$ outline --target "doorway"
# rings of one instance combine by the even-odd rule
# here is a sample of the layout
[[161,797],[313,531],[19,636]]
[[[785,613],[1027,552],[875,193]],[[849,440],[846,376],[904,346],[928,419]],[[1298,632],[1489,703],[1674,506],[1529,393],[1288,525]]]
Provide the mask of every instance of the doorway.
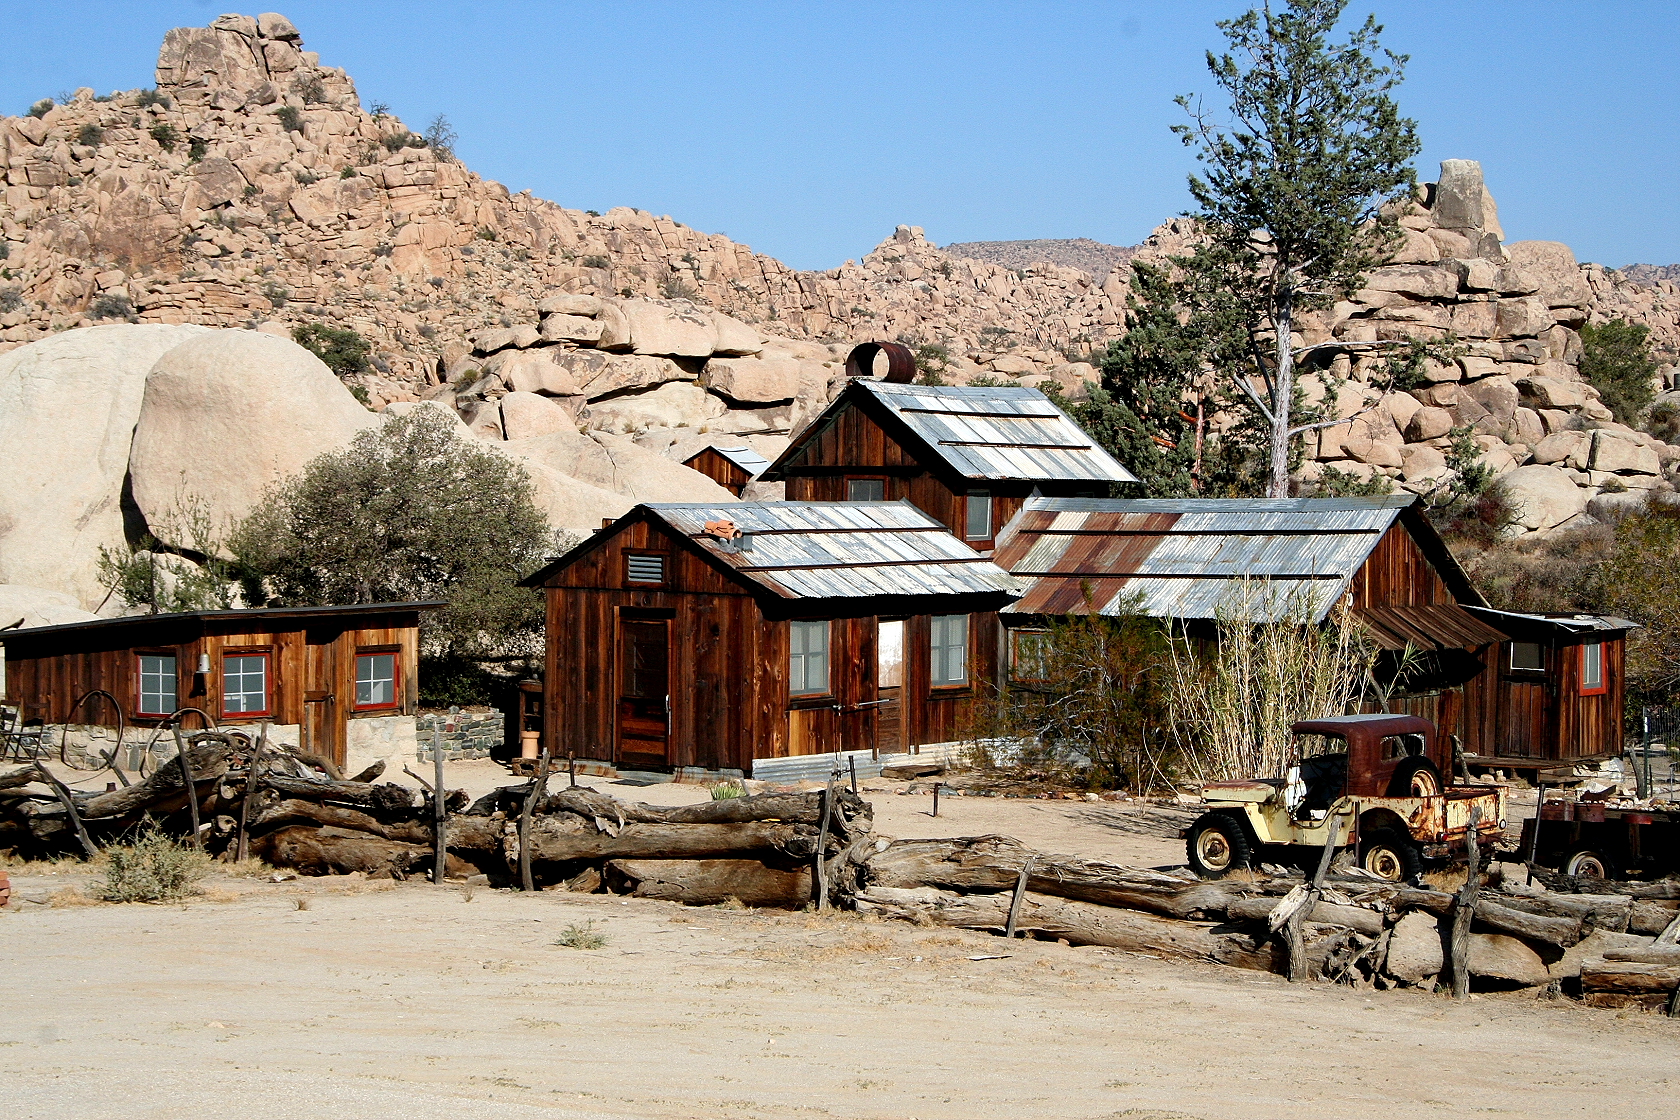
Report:
[[889,620],[878,620],[876,651],[877,666],[876,679],[878,704],[875,713],[875,748],[878,754],[902,754],[904,739],[903,685],[904,619]]
[[336,691],[339,674],[339,648],[342,631],[311,629],[305,634],[305,674],[302,737],[302,746],[305,751],[327,759],[342,767],[346,761],[346,745],[341,731],[345,723]]
[[663,769],[669,765],[670,712],[669,634],[670,622],[666,619],[620,617],[618,622],[617,725],[616,763],[632,768]]

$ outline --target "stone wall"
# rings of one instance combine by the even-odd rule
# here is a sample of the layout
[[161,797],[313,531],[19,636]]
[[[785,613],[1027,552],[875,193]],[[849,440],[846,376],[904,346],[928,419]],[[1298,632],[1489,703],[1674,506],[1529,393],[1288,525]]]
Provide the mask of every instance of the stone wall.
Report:
[[416,716],[395,714],[390,715],[354,716],[347,720],[346,757],[344,773],[348,776],[358,773],[376,761],[387,760],[387,769],[400,773],[399,757],[406,759],[416,747]]
[[419,761],[431,762],[435,730],[445,761],[490,758],[493,752],[500,752],[506,745],[506,717],[501,711],[482,707],[463,709],[453,706],[446,712],[422,712],[415,718],[416,756]]

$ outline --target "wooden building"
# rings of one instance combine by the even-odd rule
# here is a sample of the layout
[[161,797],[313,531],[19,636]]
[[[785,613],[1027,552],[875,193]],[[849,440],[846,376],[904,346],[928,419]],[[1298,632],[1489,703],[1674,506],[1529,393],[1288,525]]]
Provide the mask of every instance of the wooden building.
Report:
[[[1394,711],[1429,718],[1471,756],[1487,752],[1502,718],[1495,709],[1507,699],[1490,692],[1488,667],[1508,638],[1410,494],[1368,498],[1188,500],[1031,499],[1000,536],[994,559],[1028,583],[1021,598],[1000,613],[1009,634],[1007,671],[1017,680],[1032,662],[1021,650],[1050,618],[1127,610],[1210,629],[1216,621],[1322,621],[1344,601],[1394,663],[1408,646],[1420,656],[1407,670],[1390,705]],[[1607,732],[1602,728],[1582,734],[1582,742],[1599,742]],[[1616,723],[1606,708],[1599,718]]]
[[1487,699],[1476,711],[1481,724],[1468,762],[1476,766],[1526,772],[1548,763],[1613,756],[1622,753],[1625,697],[1625,635],[1639,624],[1623,619],[1598,615],[1518,613],[1473,607],[1472,612],[1504,633],[1504,639],[1484,655],[1485,675],[1477,682]]
[[1014,596],[1011,577],[908,503],[643,504],[524,581],[547,595],[544,743],[557,755],[606,760],[629,769],[730,768],[750,772],[754,759],[866,749],[889,751],[960,739],[974,692],[975,672],[995,661],[995,611]]
[[712,445],[700,449],[683,462],[684,465],[708,477],[740,498],[747,484],[755,480],[770,464],[764,457],[745,445]]
[[909,501],[979,551],[990,551],[998,530],[1012,518],[1030,495],[1104,497],[1114,483],[1135,482],[1136,478],[1036,389],[1021,387],[939,387],[855,377],[829,407],[794,438],[788,449],[758,477],[765,482],[784,481],[789,501]]
[[370,605],[211,611],[126,617],[4,631],[4,703],[19,707],[23,721],[116,727],[115,699],[127,728],[155,729],[175,715],[187,726],[268,724],[294,728],[302,748],[345,764],[352,722],[413,715],[418,701],[418,625],[420,613],[441,603],[387,603]]

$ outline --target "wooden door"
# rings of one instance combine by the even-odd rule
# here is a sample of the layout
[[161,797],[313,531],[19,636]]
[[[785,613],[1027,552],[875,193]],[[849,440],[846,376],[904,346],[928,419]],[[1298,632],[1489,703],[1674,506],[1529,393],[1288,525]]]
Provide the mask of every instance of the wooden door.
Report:
[[663,768],[669,765],[670,714],[671,708],[670,683],[669,620],[620,618],[618,625],[617,742],[616,763],[633,768]]
[[903,749],[903,654],[904,620],[878,620],[877,627],[876,658],[876,689],[879,702],[875,710],[875,734],[874,743],[877,754],[901,753]]
[[340,631],[310,630],[305,635],[305,669],[303,723],[300,732],[304,751],[329,759],[342,768],[346,761],[346,746],[344,739],[346,703],[352,698],[338,696]]
[[1499,732],[1497,750],[1500,757],[1546,757],[1547,729],[1548,685],[1545,679],[1506,677],[1499,683]]

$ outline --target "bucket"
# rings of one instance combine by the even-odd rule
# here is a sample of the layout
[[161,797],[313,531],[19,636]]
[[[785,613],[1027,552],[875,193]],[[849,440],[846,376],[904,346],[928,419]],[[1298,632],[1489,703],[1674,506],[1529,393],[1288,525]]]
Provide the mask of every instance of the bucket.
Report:
[[540,750],[539,746],[540,732],[536,731],[521,731],[520,736],[521,758],[534,759],[539,757]]

